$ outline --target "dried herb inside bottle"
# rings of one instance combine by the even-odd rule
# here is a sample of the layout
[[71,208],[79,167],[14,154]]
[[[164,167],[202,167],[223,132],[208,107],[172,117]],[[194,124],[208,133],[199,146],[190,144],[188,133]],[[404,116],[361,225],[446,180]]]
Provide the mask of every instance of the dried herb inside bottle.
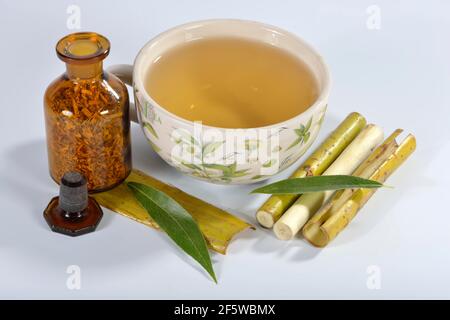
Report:
[[113,187],[123,181],[131,171],[131,155],[129,125],[129,104],[128,95],[125,85],[116,77],[103,71],[102,61],[108,55],[110,46],[108,40],[100,35],[93,33],[76,33],[67,36],[59,41],[56,48],[58,57],[66,63],[66,72],[48,87],[45,96],[45,113],[50,174],[55,181],[59,182],[65,173],[71,171],[78,171],[86,177],[89,191],[93,192],[102,191]]

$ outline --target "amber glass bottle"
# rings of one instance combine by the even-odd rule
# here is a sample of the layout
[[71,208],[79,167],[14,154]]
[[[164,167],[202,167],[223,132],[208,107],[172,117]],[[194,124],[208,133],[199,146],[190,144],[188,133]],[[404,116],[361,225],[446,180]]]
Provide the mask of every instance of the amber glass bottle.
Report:
[[52,178],[58,183],[66,172],[73,171],[79,172],[86,177],[89,192],[96,192],[110,189],[124,180],[131,171],[131,163],[129,107],[129,100],[126,87],[117,77],[104,71],[102,62],[108,54],[110,49],[110,42],[104,37],[95,33],[84,32],[71,34],[61,39],[57,44],[56,49],[58,57],[66,63],[66,72],[50,84],[46,91],[44,100],[49,166]]

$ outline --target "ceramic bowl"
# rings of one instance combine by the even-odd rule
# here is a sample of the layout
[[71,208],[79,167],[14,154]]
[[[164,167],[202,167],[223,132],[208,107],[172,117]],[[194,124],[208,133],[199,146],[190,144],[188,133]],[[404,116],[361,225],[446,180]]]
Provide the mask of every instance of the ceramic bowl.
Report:
[[[239,20],[220,19],[187,23],[169,30],[150,40],[139,52],[132,67],[115,67],[113,72],[127,82],[132,78],[137,118],[146,137],[155,151],[168,163],[185,174],[213,183],[230,184],[252,183],[266,179],[287,168],[299,159],[316,139],[326,112],[330,88],[330,78],[329,71],[321,56],[308,44],[296,36],[279,28],[258,22]],[[263,127],[248,129],[230,129],[207,126],[181,118],[173,114],[157,103],[145,90],[144,83],[147,72],[151,72],[152,64],[168,50],[180,44],[198,39],[220,36],[237,36],[267,43],[287,51],[303,60],[310,68],[317,80],[320,93],[315,103],[305,111],[286,121]]]

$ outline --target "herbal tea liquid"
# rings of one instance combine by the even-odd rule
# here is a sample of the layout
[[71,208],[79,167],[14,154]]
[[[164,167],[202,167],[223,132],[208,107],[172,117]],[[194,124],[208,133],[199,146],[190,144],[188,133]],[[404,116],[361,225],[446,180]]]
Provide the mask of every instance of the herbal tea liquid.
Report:
[[158,59],[148,71],[146,82],[146,91],[164,108],[182,118],[193,121],[201,121],[206,125],[228,128],[249,128],[269,125],[287,120],[301,113],[313,104],[318,95],[318,86],[313,74],[302,61],[288,52],[268,44],[239,38],[226,37],[196,40],[179,46],[169,51]]

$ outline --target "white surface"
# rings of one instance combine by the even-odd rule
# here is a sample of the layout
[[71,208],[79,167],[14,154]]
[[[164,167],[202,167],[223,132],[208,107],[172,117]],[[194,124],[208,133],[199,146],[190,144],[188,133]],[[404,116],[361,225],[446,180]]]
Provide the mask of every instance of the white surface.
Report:
[[[0,25],[2,73],[0,80],[1,134],[0,147],[0,298],[214,298],[450,298],[450,217],[448,205],[449,186],[450,132],[450,43],[448,39],[450,3],[445,1],[375,1],[381,10],[381,30],[369,30],[366,26],[367,8],[373,1],[326,1],[303,2],[299,1],[188,1],[135,1],[133,5],[125,1],[22,1],[0,0]],[[55,41],[68,32],[66,8],[71,4],[80,5],[82,30],[93,30],[104,34],[112,41],[112,52],[105,65],[132,62],[139,49],[148,39],[172,26],[192,20],[222,17],[242,18],[263,21],[297,33],[321,52],[330,66],[334,81],[328,113],[319,140],[351,111],[357,110],[389,132],[400,126],[418,137],[417,153],[388,181],[395,189],[380,190],[346,230],[325,250],[317,250],[301,240],[280,243],[270,232],[261,229],[243,234],[231,244],[227,256],[212,255],[220,285],[215,285],[202,270],[176,250],[163,234],[107,211],[98,231],[76,239],[51,233],[42,217],[42,211],[57,190],[47,172],[42,103],[43,90],[64,68],[54,53]],[[138,127],[133,125],[133,153],[135,166],[253,222],[254,212],[264,198],[247,195],[254,186],[235,187],[214,186],[185,177],[171,169],[150,150]],[[81,290],[69,290],[66,286],[68,265],[78,265],[81,269]],[[367,287],[368,271],[373,264],[381,271],[381,288],[373,291]]]

